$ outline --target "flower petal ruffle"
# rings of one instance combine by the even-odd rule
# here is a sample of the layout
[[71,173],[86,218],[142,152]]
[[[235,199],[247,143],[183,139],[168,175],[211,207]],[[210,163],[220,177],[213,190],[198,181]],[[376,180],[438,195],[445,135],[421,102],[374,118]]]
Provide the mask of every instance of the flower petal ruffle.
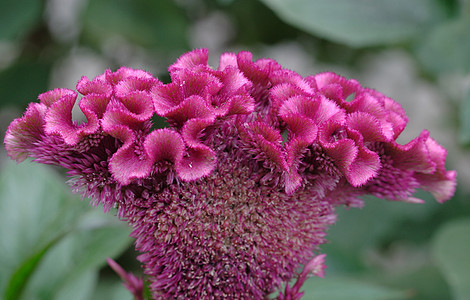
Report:
[[47,111],[47,105],[40,103],[30,103],[23,117],[14,120],[9,126],[5,135],[4,142],[9,157],[18,162],[22,162],[33,153],[33,151],[37,146],[37,142],[43,138],[44,132],[44,118]]

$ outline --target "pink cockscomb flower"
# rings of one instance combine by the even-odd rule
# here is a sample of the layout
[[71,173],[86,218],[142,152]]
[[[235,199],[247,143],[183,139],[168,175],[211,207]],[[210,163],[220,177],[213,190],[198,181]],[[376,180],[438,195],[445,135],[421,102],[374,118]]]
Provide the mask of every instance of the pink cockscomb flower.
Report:
[[[335,222],[335,205],[362,206],[361,195],[370,195],[397,201],[421,202],[412,195],[418,188],[431,192],[440,203],[448,200],[455,191],[456,173],[445,169],[446,151],[425,132],[404,146],[395,142],[408,120],[400,105],[384,95],[333,73],[324,73],[304,78],[269,59],[253,60],[249,52],[222,54],[217,70],[208,66],[208,50],[195,50],[182,56],[169,69],[172,83],[164,84],[147,72],[124,67],[114,72],[109,70],[94,79],[82,78],[77,85],[77,91],[57,89],[39,95],[39,103],[31,103],[24,116],[13,121],[6,134],[5,145],[10,157],[19,162],[31,156],[37,162],[61,166],[67,169],[73,190],[108,210],[115,206],[118,216],[133,227],[133,235],[154,299],[262,299],[279,290],[279,299],[299,299],[302,295],[300,289],[308,274],[323,276],[323,255],[318,253],[318,246],[324,243],[327,228]],[[155,114],[168,120],[169,128],[155,129],[151,119]],[[80,93],[78,104],[86,120],[78,122],[72,118],[72,109]],[[291,287],[287,283],[296,278],[297,282]]]

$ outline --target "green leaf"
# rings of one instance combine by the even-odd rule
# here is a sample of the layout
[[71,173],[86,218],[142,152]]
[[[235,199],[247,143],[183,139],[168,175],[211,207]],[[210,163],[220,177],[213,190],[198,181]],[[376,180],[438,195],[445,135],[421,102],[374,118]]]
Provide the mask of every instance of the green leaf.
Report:
[[35,26],[41,21],[42,5],[43,1],[37,0],[16,0],[14,1],[0,1],[0,40],[12,40],[20,38],[28,33]]
[[[371,197],[364,199],[365,204],[362,209],[352,208],[347,209],[340,207],[336,210],[338,215],[336,224],[333,225],[328,232],[328,237],[329,243],[321,246],[322,252],[327,254],[328,267],[329,272],[362,271],[365,267],[363,260],[365,251],[387,243],[387,239],[405,224],[410,221],[416,222],[415,227],[428,218],[442,206],[431,198],[429,194],[421,192],[415,196],[427,200],[426,204],[420,205],[401,202],[393,202]],[[408,225],[408,234],[416,234],[408,238],[415,241],[425,239],[427,234],[432,235],[432,227],[428,226],[424,229],[416,231]]]
[[[126,224],[118,221],[116,217],[109,214],[105,214],[99,209],[90,208],[87,201],[81,201],[78,197],[72,196],[63,179],[47,167],[26,162],[16,165],[10,161],[5,161],[0,174],[0,244],[0,294],[6,299],[89,299],[97,282],[86,278],[97,278],[98,269],[105,264],[106,257],[115,257],[128,247],[131,240],[129,236],[130,231]],[[75,298],[68,296],[77,294]]]
[[[370,270],[367,274],[364,274],[364,278],[378,284],[385,285],[407,291],[408,294],[414,296],[410,299],[417,300],[431,300],[452,299],[449,287],[438,268],[430,261],[418,267],[413,265],[416,256],[411,255],[408,257],[404,257],[404,260],[398,264],[404,265],[406,260],[411,267],[393,271],[389,270],[379,269]],[[427,257],[429,253],[427,249],[421,254]]]
[[117,275],[111,279],[106,279],[101,281],[99,286],[97,286],[93,295],[92,300],[112,299],[115,300],[133,300],[134,298],[130,292],[126,289]]
[[43,257],[47,252],[57,241],[60,237],[54,240],[49,243],[42,249],[36,253],[35,253],[29,258],[25,260],[22,264],[14,273],[11,277],[7,286],[7,290],[5,294],[5,300],[11,300],[18,299],[20,296],[28,281],[39,263]]
[[[38,262],[42,257],[41,253],[59,239],[62,235],[70,230],[71,226],[87,208],[87,204],[74,197],[73,198],[61,179],[48,168],[27,162],[17,165],[11,161],[5,161],[0,176],[0,263],[2,267],[0,273],[0,295],[5,295],[7,284],[13,274],[23,273],[22,280],[27,281],[30,273],[34,272]],[[27,283],[18,283],[18,276],[15,280],[15,285],[22,286]],[[10,293],[17,294],[11,290]]]
[[470,219],[469,218],[460,220],[453,221],[443,226],[436,235],[433,244],[433,256],[437,264],[443,273],[452,290],[455,300],[461,300],[468,299],[470,292]]
[[324,278],[312,278],[306,281],[300,290],[305,292],[301,300],[338,300],[342,299],[355,300],[379,300],[406,299],[405,294],[403,291],[393,289],[358,280],[339,277],[328,277]]
[[393,0],[357,1],[345,0],[261,0],[270,8],[284,21],[301,29],[323,38],[356,47],[397,43],[415,37],[445,16],[438,1],[432,0]]
[[460,121],[459,136],[460,142],[464,145],[470,145],[470,90],[467,95],[461,104],[460,115]]
[[[79,273],[74,276],[73,281],[70,281],[66,284],[60,287],[54,299],[81,300],[86,300],[90,299],[97,284],[99,278],[97,270],[93,269],[90,269],[86,271]],[[47,298],[43,297],[44,300],[53,298]]]
[[143,46],[162,50],[172,50],[180,48],[186,48],[187,20],[183,11],[171,0],[161,0],[157,1],[145,0],[95,0],[90,2],[83,15],[84,33],[84,37],[94,43],[99,45],[111,37],[119,37],[124,38],[129,42]]
[[19,107],[25,107],[30,102],[36,101],[38,95],[46,91],[49,83],[49,76],[51,69],[51,65],[37,62],[20,62],[1,72],[0,75],[0,93],[2,96],[0,102],[0,106],[13,105]]
[[427,70],[435,73],[444,72],[470,72],[470,60],[468,59],[470,51],[470,17],[466,16],[461,18],[444,23],[433,30],[427,35],[423,42],[418,45],[416,52],[419,60]]
[[[91,274],[92,277],[97,277],[98,270],[105,265],[107,257],[115,257],[124,251],[129,245],[131,241],[129,237],[130,232],[124,223],[119,222],[114,216],[105,215],[101,211],[97,210],[92,213],[97,220],[107,220],[107,222],[103,222],[95,228],[76,231],[66,237],[59,243],[47,254],[35,273],[26,292],[25,290],[26,299],[33,298],[52,299],[71,299],[73,298],[62,296],[65,294],[74,294],[70,291],[78,290],[77,285],[86,284],[82,282],[84,274]],[[88,290],[85,297],[81,298],[76,296],[73,299],[89,299],[92,295],[96,282],[88,285]],[[88,217],[86,222],[90,222]]]

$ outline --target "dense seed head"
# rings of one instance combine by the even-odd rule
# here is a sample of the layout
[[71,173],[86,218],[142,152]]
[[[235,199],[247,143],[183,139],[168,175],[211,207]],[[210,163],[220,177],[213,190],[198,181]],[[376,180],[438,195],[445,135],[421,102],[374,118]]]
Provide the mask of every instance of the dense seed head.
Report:
[[137,208],[131,221],[136,227],[133,234],[137,239],[137,248],[147,253],[141,256],[140,260],[147,266],[146,270],[152,281],[152,286],[158,299],[178,298],[179,294],[189,298],[204,299],[213,297],[217,299],[259,299],[273,291],[294,276],[300,265],[311,259],[318,245],[324,242],[325,230],[334,220],[332,205],[321,199],[316,199],[308,192],[300,191],[288,196],[283,189],[261,184],[259,180],[260,175],[248,160],[252,159],[233,150],[222,154],[218,157],[219,165],[208,177],[192,182],[182,182],[165,187],[158,193],[159,201],[165,203],[157,209],[146,210],[142,216]]

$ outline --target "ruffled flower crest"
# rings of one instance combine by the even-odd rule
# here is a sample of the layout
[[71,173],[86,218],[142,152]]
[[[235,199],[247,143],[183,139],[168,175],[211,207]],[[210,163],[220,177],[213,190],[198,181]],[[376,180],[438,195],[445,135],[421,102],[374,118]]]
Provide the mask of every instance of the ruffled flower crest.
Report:
[[[455,191],[456,173],[445,169],[446,151],[425,132],[405,145],[395,142],[408,120],[400,105],[379,92],[362,87],[358,81],[330,73],[322,73],[305,78],[270,59],[254,60],[250,52],[222,53],[217,69],[208,66],[208,50],[199,48],[182,56],[169,68],[171,83],[164,84],[147,72],[123,67],[114,72],[110,70],[91,80],[83,76],[75,90],[57,89],[39,95],[39,103],[30,103],[24,115],[11,123],[5,137],[5,146],[10,157],[20,162],[30,156],[40,163],[60,165],[68,170],[74,191],[91,198],[93,204],[102,204],[106,210],[116,206],[118,216],[132,225],[137,249],[155,299],[188,298],[198,299],[221,298],[265,298],[295,277],[297,281],[292,287],[287,284],[278,299],[299,299],[302,295],[301,286],[309,274],[323,276],[324,255],[315,253],[325,240],[326,228],[335,222],[334,205],[361,206],[362,202],[358,197],[369,194],[394,201],[421,202],[412,196],[417,188],[432,192],[438,202],[447,201]],[[134,293],[139,293],[142,284],[119,268],[120,273]],[[153,114],[166,118],[170,126],[163,129],[152,129]],[[86,121],[74,121],[71,111],[80,95],[78,105]],[[300,265],[306,267],[298,274]]]
[[30,103],[23,117],[14,120],[10,125],[5,135],[5,139],[4,141],[7,152],[10,157],[18,162],[22,162],[31,155],[36,148],[36,143],[44,134],[45,116],[48,109],[46,105],[39,103]]

